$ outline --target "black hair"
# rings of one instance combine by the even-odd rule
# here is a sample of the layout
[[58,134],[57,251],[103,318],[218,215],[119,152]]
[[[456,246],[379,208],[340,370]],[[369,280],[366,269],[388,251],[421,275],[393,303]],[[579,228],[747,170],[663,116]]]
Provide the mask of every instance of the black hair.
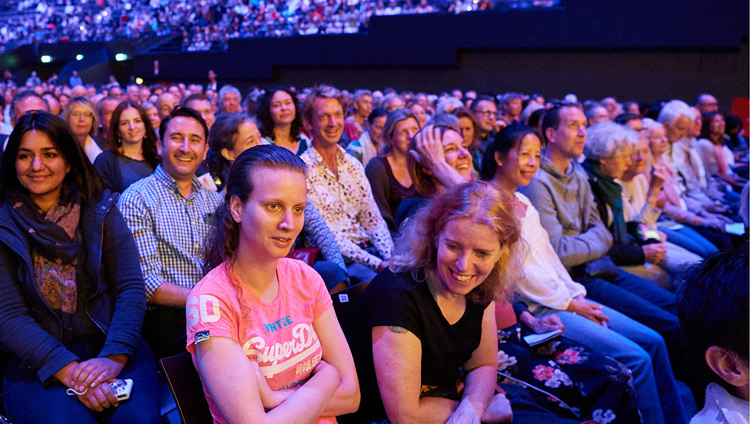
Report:
[[375,119],[376,119],[383,116],[387,116],[388,112],[383,108],[374,108],[371,113],[368,117],[367,119],[368,123],[372,125]]
[[547,112],[547,109],[543,108],[535,111],[530,115],[528,120],[527,125],[533,128],[536,128],[543,119]]
[[253,122],[257,127],[257,122],[247,114],[243,112],[235,113],[223,113],[218,116],[210,131],[209,142],[210,147],[207,158],[208,167],[211,173],[214,177],[219,177],[226,179],[228,169],[230,165],[229,161],[222,155],[222,150],[226,149],[231,151],[234,147],[237,141],[236,137],[238,133],[239,127],[243,122]]
[[275,140],[274,129],[274,124],[270,113],[272,98],[277,92],[282,91],[286,93],[291,97],[295,110],[295,116],[291,124],[290,131],[290,135],[293,140],[298,140],[300,132],[302,128],[302,112],[300,109],[296,94],[289,87],[283,86],[276,86],[268,90],[260,99],[257,109],[257,117],[261,125],[260,131],[262,136],[271,140]]
[[538,133],[531,127],[518,123],[514,123],[503,128],[498,132],[493,141],[487,148],[484,154],[480,174],[481,179],[489,181],[494,177],[498,167],[495,157],[496,152],[501,154],[501,156],[506,157],[509,151],[519,146],[524,137],[529,134],[533,134],[539,137]]
[[29,131],[40,131],[46,134],[58,149],[70,168],[64,179],[61,194],[60,203],[68,203],[78,196],[83,206],[89,206],[96,202],[102,191],[102,182],[98,173],[85,154],[68,124],[61,118],[44,111],[29,111],[19,119],[9,137],[5,152],[0,160],[0,179],[2,183],[0,189],[4,195],[11,189],[24,189],[19,182],[16,171],[15,164],[22,138]]
[[573,103],[562,103],[557,105],[551,109],[547,110],[542,121],[542,126],[541,130],[542,142],[548,144],[549,140],[547,140],[546,131],[549,128],[558,129],[560,122],[560,115],[563,108],[573,107],[574,108],[581,108],[579,104]]
[[614,120],[615,123],[622,125],[626,125],[629,121],[638,119],[638,120],[642,119],[640,115],[633,114],[631,113],[621,113],[621,114],[617,116]]
[[493,97],[486,95],[481,95],[474,99],[470,105],[470,109],[472,112],[476,112],[479,102],[483,101],[487,101],[491,102],[497,106],[497,102],[496,101]]
[[749,299],[748,250],[746,246],[739,250],[722,251],[691,267],[677,286],[678,312],[680,323],[687,341],[699,357],[703,358],[706,350],[712,346],[722,347],[733,352],[746,361],[748,360],[749,326]]
[[161,121],[159,132],[160,140],[164,141],[167,128],[170,121],[177,117],[184,117],[193,119],[200,123],[204,131],[204,142],[208,142],[209,131],[207,125],[198,112],[191,108],[183,107],[177,107],[167,116]]
[[710,140],[709,136],[711,131],[711,123],[715,116],[718,115],[722,116],[726,122],[726,117],[722,112],[706,112],[701,115],[702,121],[702,125],[700,133],[700,137]]

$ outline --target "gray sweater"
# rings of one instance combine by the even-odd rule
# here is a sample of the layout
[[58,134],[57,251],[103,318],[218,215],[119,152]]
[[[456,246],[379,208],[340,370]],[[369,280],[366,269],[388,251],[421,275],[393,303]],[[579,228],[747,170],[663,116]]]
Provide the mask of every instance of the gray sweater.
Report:
[[569,268],[598,259],[606,254],[612,244],[612,235],[601,221],[586,174],[575,161],[571,162],[565,173],[561,173],[553,163],[543,154],[540,168],[527,187],[519,187],[519,191],[527,196],[538,211],[542,225],[548,233],[553,247],[564,265]]

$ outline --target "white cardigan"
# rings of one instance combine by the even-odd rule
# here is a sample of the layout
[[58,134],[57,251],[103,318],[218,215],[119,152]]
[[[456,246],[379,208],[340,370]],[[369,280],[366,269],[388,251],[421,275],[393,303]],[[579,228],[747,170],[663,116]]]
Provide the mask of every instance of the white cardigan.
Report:
[[521,240],[517,244],[515,252],[525,274],[519,281],[516,290],[517,294],[524,300],[528,302],[530,310],[534,312],[542,306],[558,310],[566,310],[572,298],[581,294],[585,296],[587,290],[580,283],[574,282],[552,247],[548,234],[540,223],[539,214],[526,196],[516,192],[515,197],[527,206],[525,216],[521,218]]

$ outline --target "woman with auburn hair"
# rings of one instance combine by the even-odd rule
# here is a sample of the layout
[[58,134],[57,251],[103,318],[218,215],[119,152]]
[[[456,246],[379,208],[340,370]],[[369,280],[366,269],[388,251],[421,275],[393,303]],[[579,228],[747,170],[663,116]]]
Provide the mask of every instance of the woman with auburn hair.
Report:
[[[391,268],[383,271],[372,281],[363,294],[355,341],[364,397],[361,410],[362,418],[380,420],[386,415],[391,422],[509,422],[512,417],[509,403],[504,394],[495,394],[497,374],[497,332],[493,299],[512,288],[506,265],[519,235],[517,221],[506,197],[484,182],[475,181],[460,185],[433,199],[401,230],[401,239],[396,243]],[[464,373],[463,391],[458,389],[457,382]]]
[[133,183],[153,173],[160,160],[157,151],[157,137],[145,110],[139,105],[128,100],[119,104],[115,109],[112,114],[108,137],[109,143],[109,149],[98,156],[94,163],[95,168],[100,172],[106,186],[114,191],[122,192]]
[[303,227],[306,198],[306,167],[303,161],[286,149],[271,144],[251,148],[240,154],[230,169],[224,204],[217,210],[216,223],[206,262],[207,275],[191,290],[187,304],[187,348],[200,375],[214,422],[290,423],[336,423],[334,416],[354,412],[359,405],[359,385],[351,353],[332,306],[331,298],[321,277],[304,262],[286,257]]

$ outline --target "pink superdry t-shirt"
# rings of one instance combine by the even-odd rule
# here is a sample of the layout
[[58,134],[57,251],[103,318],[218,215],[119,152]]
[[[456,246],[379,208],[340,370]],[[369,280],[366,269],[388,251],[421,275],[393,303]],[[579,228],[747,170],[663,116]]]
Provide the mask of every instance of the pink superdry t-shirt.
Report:
[[[322,351],[320,343],[312,325],[313,320],[332,307],[332,302],[322,279],[312,268],[298,260],[282,258],[277,265],[277,276],[279,283],[279,291],[276,299],[268,303],[263,302],[249,289],[242,290],[239,297],[237,288],[243,284],[228,264],[224,263],[212,270],[192,289],[187,304],[187,349],[192,355],[195,364],[195,344],[212,337],[222,337],[234,340],[241,346],[249,359],[257,362],[272,390],[280,390],[293,388],[304,383],[310,376],[312,370],[321,360]],[[204,385],[203,389],[215,422],[220,424],[225,422]],[[335,417],[321,417],[315,423],[336,423]]]

